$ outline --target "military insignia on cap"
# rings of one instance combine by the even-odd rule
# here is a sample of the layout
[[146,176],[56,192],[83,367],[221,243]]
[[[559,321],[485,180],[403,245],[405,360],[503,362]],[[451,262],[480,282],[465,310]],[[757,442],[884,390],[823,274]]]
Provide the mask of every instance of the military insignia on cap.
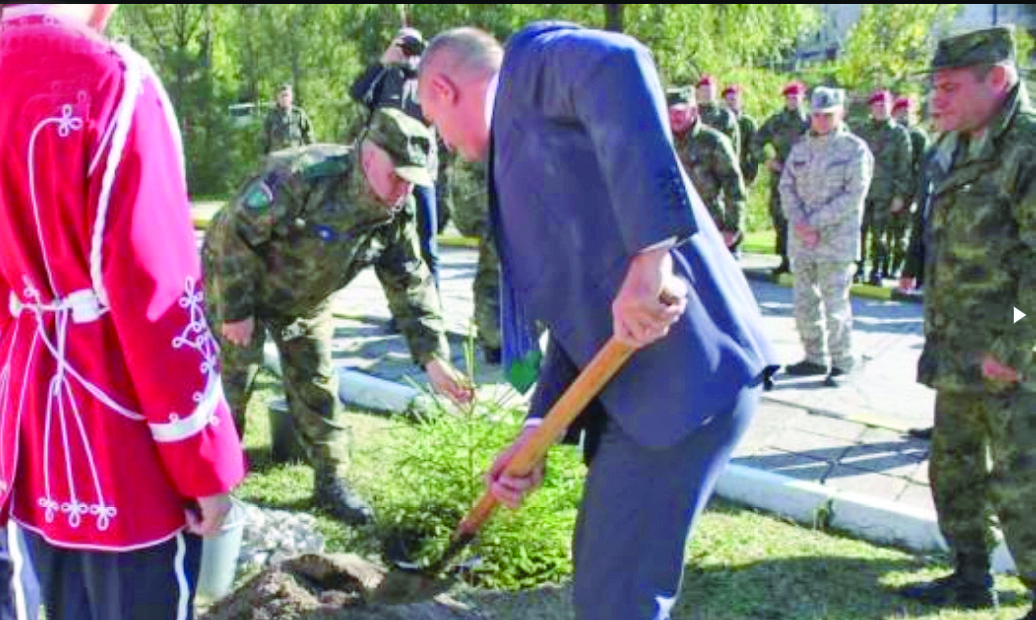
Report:
[[259,212],[265,212],[273,203],[273,194],[264,181],[256,181],[251,184],[246,191],[244,196],[243,203],[248,209]]

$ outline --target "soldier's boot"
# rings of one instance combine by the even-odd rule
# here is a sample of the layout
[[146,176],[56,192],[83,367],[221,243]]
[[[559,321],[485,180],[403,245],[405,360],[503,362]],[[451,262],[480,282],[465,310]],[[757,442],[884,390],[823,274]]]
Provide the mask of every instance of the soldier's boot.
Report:
[[926,604],[940,606],[950,606],[968,609],[976,609],[997,608],[998,598],[993,586],[993,581],[987,558],[969,558],[958,556],[958,568],[952,574],[927,582],[912,584],[898,590],[901,596]]
[[373,512],[369,504],[354,491],[345,480],[340,477],[332,468],[322,467],[314,470],[314,499],[317,504],[345,523],[351,525],[364,525],[370,523],[373,519]]
[[856,264],[856,270],[853,277],[853,283],[862,283],[863,279],[864,267],[863,261],[858,261]]

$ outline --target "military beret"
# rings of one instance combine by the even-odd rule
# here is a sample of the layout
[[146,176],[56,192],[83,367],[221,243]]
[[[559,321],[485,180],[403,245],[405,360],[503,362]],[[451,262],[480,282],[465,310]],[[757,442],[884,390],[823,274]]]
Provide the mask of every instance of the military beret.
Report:
[[722,94],[725,98],[729,94],[739,94],[743,92],[743,87],[739,84],[730,84],[723,90]]
[[804,95],[807,91],[805,84],[799,81],[794,81],[787,84],[782,91],[782,95]]
[[824,113],[843,108],[845,99],[844,90],[821,86],[814,88],[811,99],[811,111],[815,113]]
[[715,81],[714,77],[708,74],[703,74],[699,79],[696,85],[698,87],[715,85]]
[[689,88],[681,87],[675,87],[667,89],[666,96],[667,105],[672,106],[682,104],[690,104],[692,100],[693,94]]
[[1015,62],[1016,52],[1013,25],[1004,25],[969,32],[945,38],[939,41],[931,65],[931,71],[964,67],[981,64],[994,64],[1004,62]]
[[400,110],[393,108],[378,108],[373,115],[366,137],[387,152],[395,165],[395,171],[400,177],[417,185],[431,187],[434,183],[428,168],[430,152],[432,147],[432,134],[425,125]]
[[907,95],[903,95],[896,98],[893,105],[893,110],[905,109],[909,110],[915,107],[914,101],[911,96]]
[[880,89],[873,92],[868,99],[868,104],[878,103],[883,102],[891,102],[893,97],[891,92],[884,89]]

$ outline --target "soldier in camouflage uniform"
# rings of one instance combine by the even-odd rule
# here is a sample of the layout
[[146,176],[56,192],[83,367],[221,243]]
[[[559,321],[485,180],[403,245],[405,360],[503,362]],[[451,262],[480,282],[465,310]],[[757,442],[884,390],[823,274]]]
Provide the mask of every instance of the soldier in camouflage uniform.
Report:
[[[857,280],[862,279],[868,251],[867,240],[870,236],[869,252],[871,263],[869,283],[876,286],[882,286],[882,278],[890,276],[890,251],[902,256],[905,252],[905,232],[910,222],[909,206],[915,194],[916,185],[912,182],[911,167],[913,162],[909,131],[891,119],[892,96],[888,90],[878,90],[868,100],[871,110],[871,120],[862,125],[857,132],[866,142],[875,160],[874,177],[868,194],[860,233],[862,252],[857,271]],[[892,231],[903,231],[896,234]]]
[[739,150],[741,172],[746,185],[752,185],[758,173],[758,162],[754,156],[751,145],[758,128],[757,122],[743,111],[743,87],[738,84],[733,84],[723,89],[723,97],[730,111],[734,114],[738,124],[740,141]]
[[924,157],[929,145],[929,137],[917,121],[917,102],[912,96],[901,96],[896,98],[892,111],[893,117],[901,126],[906,127],[909,133],[911,144],[912,163],[911,168],[911,179],[915,192],[912,200],[910,226],[909,231],[893,231],[897,238],[894,244],[891,275],[898,278],[905,259],[905,254],[900,254],[894,250],[900,246],[898,235],[902,234],[904,238],[908,238],[911,231],[918,228],[921,220],[920,198],[921,194],[921,168]]
[[[988,555],[992,549],[991,516],[995,511],[1023,584],[1036,590],[1036,331],[1036,117],[1016,68],[1013,28],[1000,26],[941,40],[934,55],[932,114],[941,136],[930,151],[935,178],[925,178],[932,191],[924,207],[925,343],[918,365],[919,381],[937,390],[929,474],[941,530],[955,553],[955,573],[932,582],[907,586],[900,593],[929,603],[978,608],[996,605]],[[1013,308],[1030,315],[1014,323]],[[1035,608],[1023,620],[1036,620]]]
[[[474,307],[474,320],[479,344],[486,362],[497,366],[501,360],[500,308],[500,263],[495,244],[491,237],[487,197],[483,190],[475,196],[471,196],[455,201],[453,216],[455,225],[461,234],[479,239],[479,256],[473,285]],[[476,163],[467,165],[475,174],[478,189],[484,190],[486,184],[484,163]]]
[[719,103],[716,79],[712,75],[704,74],[697,83],[695,92],[700,117],[704,123],[726,135],[733,146],[736,156],[739,155],[741,141],[737,119],[731,111]]
[[687,173],[723,236],[727,246],[735,255],[743,233],[743,215],[746,201],[744,184],[733,146],[725,135],[702,123],[694,94],[688,89],[678,88],[667,90],[667,98],[671,127],[673,131],[676,150]]
[[431,137],[425,126],[398,110],[384,109],[377,112],[357,148],[321,144],[273,153],[233,200],[214,217],[202,249],[212,331],[220,336],[224,388],[240,433],[244,432],[246,406],[262,356],[265,332],[269,332],[278,348],[286,396],[300,439],[315,470],[315,497],[338,517],[355,524],[370,520],[370,508],[348,488],[341,476],[347,448],[346,431],[335,420],[341,408],[331,356],[333,333],[330,296],[350,282],[363,267],[373,265],[386,293],[390,308],[406,337],[415,362],[425,368],[433,387],[460,401],[471,396],[450,365],[440,308],[429,272],[420,257],[413,220],[412,185],[432,186],[426,166]]
[[785,108],[765,121],[752,141],[753,156],[757,162],[763,162],[771,174],[770,197],[769,208],[773,227],[776,234],[776,252],[781,258],[781,263],[774,271],[774,277],[789,271],[789,264],[787,248],[788,226],[780,200],[779,183],[784,163],[794,143],[809,129],[810,121],[802,106],[806,88],[801,82],[794,82],[785,86],[783,93],[786,104]]
[[277,104],[266,116],[263,128],[263,153],[267,154],[273,151],[311,144],[313,140],[311,123],[309,117],[303,109],[293,105],[293,90],[291,84],[284,84],[277,91]]
[[[865,144],[844,126],[844,91],[817,86],[811,99],[811,130],[793,146],[785,164],[779,185],[781,199],[792,233],[789,242],[789,252],[795,276],[794,292],[796,324],[805,350],[805,359],[786,368],[789,375],[803,376],[828,374],[824,384],[836,388],[852,367],[852,312],[849,294],[856,260],[860,249],[859,229],[865,196],[872,177],[873,159]],[[832,363],[828,369],[828,352]]]

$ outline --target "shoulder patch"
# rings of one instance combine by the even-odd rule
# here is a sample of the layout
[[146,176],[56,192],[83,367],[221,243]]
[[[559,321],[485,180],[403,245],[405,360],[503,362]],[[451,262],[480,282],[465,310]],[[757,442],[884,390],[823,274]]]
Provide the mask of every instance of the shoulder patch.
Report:
[[263,213],[267,211],[273,203],[274,197],[273,192],[267,184],[265,180],[260,179],[252,182],[246,189],[243,198],[242,202],[245,207],[250,210],[259,213]]

